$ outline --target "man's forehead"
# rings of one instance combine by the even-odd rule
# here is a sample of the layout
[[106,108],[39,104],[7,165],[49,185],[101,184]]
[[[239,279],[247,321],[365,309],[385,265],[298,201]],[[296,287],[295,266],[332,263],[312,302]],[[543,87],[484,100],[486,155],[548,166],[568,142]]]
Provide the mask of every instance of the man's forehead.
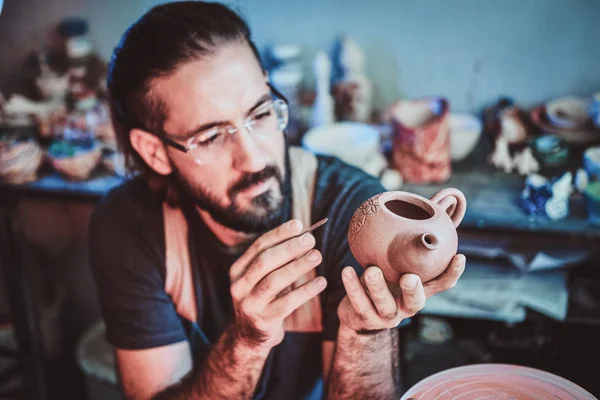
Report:
[[233,118],[237,118],[248,111],[268,90],[265,79],[259,64],[249,47],[243,44],[228,46],[213,55],[185,63],[169,76],[157,81],[154,88],[166,107],[167,117],[165,128],[166,132],[181,132],[192,128],[196,124],[208,123],[219,120],[229,120]]

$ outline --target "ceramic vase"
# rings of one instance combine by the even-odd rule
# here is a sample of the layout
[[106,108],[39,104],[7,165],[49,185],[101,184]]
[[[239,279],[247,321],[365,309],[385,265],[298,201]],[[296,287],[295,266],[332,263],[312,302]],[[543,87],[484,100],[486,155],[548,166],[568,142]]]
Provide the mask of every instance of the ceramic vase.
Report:
[[451,164],[449,134],[449,103],[444,98],[425,98],[413,100],[400,100],[391,107],[390,114],[394,128],[393,147],[393,160],[396,168],[407,182],[420,184],[427,183],[437,183],[446,181],[451,176]]

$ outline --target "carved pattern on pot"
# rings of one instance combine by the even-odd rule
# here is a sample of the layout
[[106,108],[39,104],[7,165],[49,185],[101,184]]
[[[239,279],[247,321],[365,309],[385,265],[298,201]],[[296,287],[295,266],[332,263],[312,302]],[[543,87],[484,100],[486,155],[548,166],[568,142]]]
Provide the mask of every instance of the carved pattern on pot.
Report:
[[381,205],[379,201],[381,194],[377,194],[366,201],[356,210],[350,222],[349,235],[348,240],[350,245],[353,242],[354,238],[363,226],[366,219],[368,215],[373,214],[377,212],[381,209]]

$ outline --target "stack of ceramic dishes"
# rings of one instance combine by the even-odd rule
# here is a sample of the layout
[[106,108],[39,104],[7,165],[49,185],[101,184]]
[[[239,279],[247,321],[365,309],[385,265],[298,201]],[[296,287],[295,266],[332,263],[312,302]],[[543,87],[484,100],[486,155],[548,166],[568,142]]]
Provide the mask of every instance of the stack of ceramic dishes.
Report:
[[600,141],[600,128],[594,125],[591,114],[591,103],[590,99],[570,96],[556,98],[533,109],[531,113],[531,117],[534,123],[544,132],[557,135],[570,145],[585,145]]
[[43,160],[43,152],[38,143],[33,139],[26,139],[4,138],[0,142],[0,180],[6,183],[13,184],[22,184],[33,181],[37,179],[37,172]]

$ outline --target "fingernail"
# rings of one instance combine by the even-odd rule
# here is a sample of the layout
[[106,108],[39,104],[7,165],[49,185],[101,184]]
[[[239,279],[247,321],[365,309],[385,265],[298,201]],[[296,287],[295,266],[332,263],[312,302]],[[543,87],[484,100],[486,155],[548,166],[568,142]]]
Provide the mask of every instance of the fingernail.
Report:
[[309,233],[304,233],[306,234],[302,235],[300,240],[303,246],[308,247],[312,247],[314,244],[314,237]]
[[353,276],[351,269],[348,268],[343,271],[343,276],[348,279],[352,278],[352,274]]
[[321,288],[326,286],[327,282],[325,278],[323,277],[318,277],[316,280],[316,285]]
[[315,261],[319,260],[320,256],[318,252],[319,251],[314,250],[308,253],[307,259],[310,261]]
[[409,276],[407,279],[406,277],[403,283],[403,288],[407,290],[411,290],[416,288],[418,281],[417,277],[415,276]]
[[291,232],[296,232],[302,229],[302,224],[299,220],[295,219],[288,223],[288,230]]
[[370,271],[367,277],[368,279],[371,283],[377,283],[381,275],[381,271],[380,271],[376,269],[374,271]]

